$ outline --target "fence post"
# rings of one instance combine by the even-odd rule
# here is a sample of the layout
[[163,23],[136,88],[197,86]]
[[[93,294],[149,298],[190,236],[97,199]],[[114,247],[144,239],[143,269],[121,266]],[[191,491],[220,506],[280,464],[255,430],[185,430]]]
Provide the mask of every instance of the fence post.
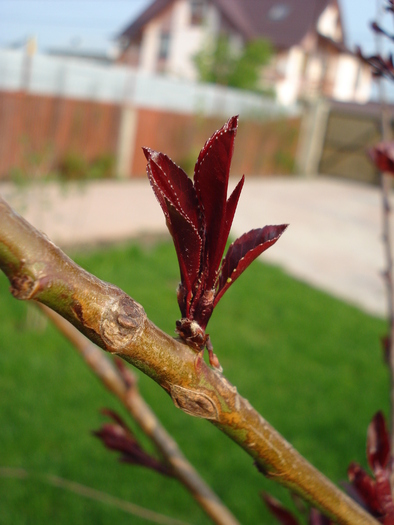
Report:
[[135,144],[138,116],[138,109],[133,106],[127,105],[123,105],[120,109],[121,112],[120,119],[117,150],[117,176],[120,178],[128,178],[132,177],[131,168],[135,150]]
[[319,100],[307,106],[306,105],[301,124],[300,136],[296,156],[296,169],[299,174],[304,177],[312,177],[318,174],[321,157],[323,149],[330,110],[330,106],[328,102],[324,100]]

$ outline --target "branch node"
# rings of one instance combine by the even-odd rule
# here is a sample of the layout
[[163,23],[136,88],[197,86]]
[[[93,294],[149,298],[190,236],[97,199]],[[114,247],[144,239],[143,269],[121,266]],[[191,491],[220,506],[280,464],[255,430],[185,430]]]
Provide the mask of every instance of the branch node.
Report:
[[186,413],[192,416],[212,420],[218,421],[219,415],[217,408],[213,400],[207,395],[201,392],[192,390],[176,385],[170,385],[170,393],[176,407],[179,408]]
[[130,344],[136,338],[137,338],[143,329],[146,318],[145,312],[142,306],[126,295],[122,295],[109,304],[102,315],[100,327],[100,333],[107,346],[108,351],[118,354],[119,350]]
[[22,300],[27,300],[32,299],[39,286],[36,280],[30,276],[25,274],[14,276],[11,280],[11,284],[10,291],[13,296],[17,299]]

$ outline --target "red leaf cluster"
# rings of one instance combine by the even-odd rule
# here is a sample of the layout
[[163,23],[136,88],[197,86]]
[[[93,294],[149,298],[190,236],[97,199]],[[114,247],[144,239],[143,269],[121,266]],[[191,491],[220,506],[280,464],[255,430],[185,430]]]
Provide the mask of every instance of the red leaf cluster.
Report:
[[[276,499],[267,493],[262,493],[262,498],[268,509],[280,524],[285,525],[300,525],[300,521]],[[314,508],[308,508],[304,507],[300,510],[306,515],[309,525],[329,525],[332,523],[330,519],[325,516],[318,510]]]
[[147,148],[142,149],[148,161],[147,172],[152,187],[165,215],[167,225],[173,239],[179,263],[181,279],[177,294],[182,319],[176,322],[176,330],[182,339],[199,351],[207,347],[212,365],[219,367],[217,359],[213,354],[209,336],[204,333],[214,308],[227,289],[258,256],[278,240],[288,225],[272,226],[252,230],[239,238],[231,246],[222,262],[222,259],[238,201],[244,182],[243,176],[229,198],[227,197],[229,174],[238,122],[238,117],[232,117],[223,127],[214,133],[204,146],[199,155],[195,167],[193,180],[167,156]]
[[105,423],[98,431],[94,431],[93,434],[100,439],[107,448],[121,453],[120,461],[131,464],[143,466],[154,470],[162,474],[170,476],[172,475],[169,467],[144,451],[138,442],[131,430],[119,415],[113,411],[105,408],[102,412],[113,420],[115,423]]
[[375,165],[381,172],[386,172],[394,174],[394,141],[386,141],[378,144],[374,147],[368,150],[368,154]]
[[[393,58],[391,54],[384,58],[381,54],[367,56],[363,54],[359,46],[356,50],[357,55],[360,59],[371,67],[372,75],[377,78],[384,77],[390,80],[394,80],[394,71]],[[383,32],[380,27],[376,24],[371,27],[377,32]]]
[[348,477],[356,497],[365,507],[370,513],[385,525],[394,525],[394,505],[391,492],[390,479],[391,471],[392,467],[391,462],[389,437],[384,417],[382,413],[378,412],[372,420],[368,428],[367,439],[367,458],[369,466],[375,477],[371,477],[358,463],[351,463],[348,469]]

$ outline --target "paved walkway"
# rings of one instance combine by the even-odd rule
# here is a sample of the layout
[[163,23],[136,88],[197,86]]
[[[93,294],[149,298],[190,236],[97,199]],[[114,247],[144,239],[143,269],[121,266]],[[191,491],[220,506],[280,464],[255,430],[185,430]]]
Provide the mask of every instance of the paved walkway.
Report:
[[[282,267],[290,274],[332,294],[348,301],[374,314],[384,315],[386,308],[384,288],[380,274],[384,266],[381,232],[380,194],[379,189],[353,182],[323,178],[310,180],[291,178],[258,178],[248,177],[246,181],[234,222],[232,235],[238,236],[250,229],[270,224],[290,223],[290,227],[279,241],[262,256],[265,260]],[[144,234],[158,234],[167,232],[161,210],[146,180],[119,182],[94,182],[87,185],[66,186],[62,188],[49,184],[42,187],[16,189],[6,184],[0,185],[0,193],[19,212],[61,246],[94,242],[106,242],[134,237]]]

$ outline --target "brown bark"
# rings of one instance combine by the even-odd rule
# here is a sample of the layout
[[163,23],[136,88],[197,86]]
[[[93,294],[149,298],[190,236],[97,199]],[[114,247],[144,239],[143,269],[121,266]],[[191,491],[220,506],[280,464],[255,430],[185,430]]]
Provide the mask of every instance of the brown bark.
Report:
[[173,473],[192,495],[201,507],[214,522],[219,525],[235,525],[240,524],[236,519],[202,479],[185,457],[174,440],[163,427],[158,419],[139,393],[136,383],[137,377],[127,368],[128,381],[126,382],[119,371],[115,367],[111,360],[68,322],[46,306],[40,304],[41,308],[62,334],[67,337],[80,354],[89,367],[110,391],[117,396],[143,431],[151,440],[170,466]]
[[187,413],[196,417],[205,418],[229,436],[251,456],[266,475],[301,495],[339,523],[359,525],[377,523],[374,519],[311,465],[277,432],[253,408],[219,372],[208,367],[191,348],[165,334],[148,319],[142,307],[116,286],[103,282],[80,268],[57,247],[14,212],[5,202],[0,199],[0,266],[10,281],[12,294],[18,299],[35,300],[47,305],[68,320],[91,340],[105,350],[124,359],[144,372],[159,384],[171,397],[175,405]]

